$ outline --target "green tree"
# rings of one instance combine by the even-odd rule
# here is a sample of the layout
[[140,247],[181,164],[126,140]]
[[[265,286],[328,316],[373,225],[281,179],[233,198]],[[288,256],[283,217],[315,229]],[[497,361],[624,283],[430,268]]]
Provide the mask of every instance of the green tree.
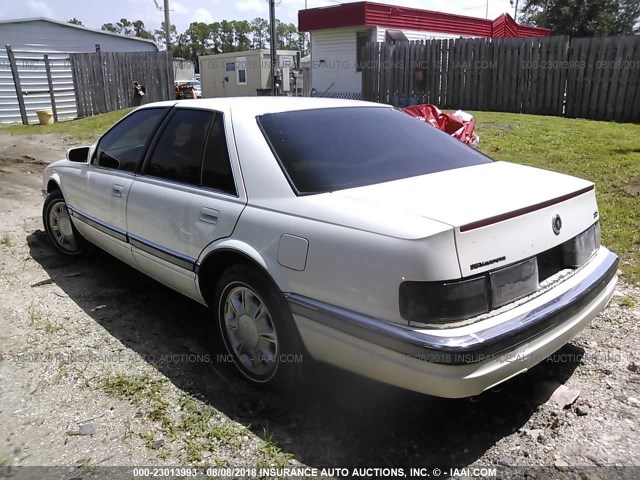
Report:
[[[152,34],[152,38],[161,50],[166,50],[167,48],[166,44],[165,25],[163,21],[160,29],[154,30]],[[179,45],[179,36],[177,33],[177,29],[175,25],[171,23],[170,30],[170,37],[171,41],[172,49],[175,48],[178,43]],[[181,57],[183,55],[176,55]]]
[[67,21],[69,22],[67,23],[71,24],[83,26],[83,23],[75,17]]
[[251,49],[266,49],[269,45],[269,22],[263,18],[256,18],[250,23],[252,40],[251,45]]
[[118,33],[118,30],[116,26],[112,23],[107,23],[102,25],[101,30],[113,33]]
[[215,53],[221,53],[215,49],[215,40],[212,35],[212,26],[215,24],[208,24],[201,22],[192,22],[184,33],[177,36],[177,43],[173,46],[172,51],[174,56],[188,59],[193,61],[197,64],[199,56]]
[[148,39],[152,39],[154,38],[152,33],[146,30],[143,20],[137,20],[132,23],[133,35],[140,38]]
[[134,30],[133,23],[127,19],[126,18],[122,18],[119,22],[116,23],[116,28],[118,29],[118,33],[125,35],[132,36],[134,32]]
[[232,22],[234,26],[235,36],[235,51],[246,51],[251,49],[251,41],[249,37],[251,34],[251,27],[248,21],[241,20]]
[[219,32],[221,41],[222,52],[224,53],[231,52],[235,51],[234,40],[235,33],[234,24],[226,20],[220,21],[220,28]]
[[522,22],[552,29],[553,34],[571,35],[576,37],[597,36],[626,35],[640,33],[640,0],[526,0],[518,20]]

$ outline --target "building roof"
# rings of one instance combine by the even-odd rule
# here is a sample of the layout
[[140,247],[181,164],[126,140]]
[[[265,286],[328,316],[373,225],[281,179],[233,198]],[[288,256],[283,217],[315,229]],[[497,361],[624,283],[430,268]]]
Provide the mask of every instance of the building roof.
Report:
[[32,17],[30,18],[13,19],[5,20],[0,20],[0,26],[3,24],[24,23],[40,21],[56,24],[63,26],[100,34],[113,36],[125,39],[150,43],[157,47],[157,46],[153,40],[120,34],[91,28],[62,21],[41,17]]
[[309,31],[358,26],[377,26],[400,29],[437,32],[468,36],[487,37],[544,36],[550,35],[551,31],[544,28],[519,25],[506,13],[493,20],[426,10],[363,1],[332,6],[301,10],[298,14],[299,31]]
[[[232,52],[218,53],[216,54],[202,55],[197,58],[207,60],[216,58],[219,59],[239,57],[256,54],[270,55],[270,49],[255,49],[253,50],[248,50]],[[295,50],[277,49],[277,55],[291,55],[295,56],[299,51]]]

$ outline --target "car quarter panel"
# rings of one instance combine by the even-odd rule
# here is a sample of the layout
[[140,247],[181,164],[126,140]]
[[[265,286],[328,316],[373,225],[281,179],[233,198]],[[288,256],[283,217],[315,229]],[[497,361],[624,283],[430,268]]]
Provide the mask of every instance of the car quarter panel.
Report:
[[[417,215],[408,209],[391,208],[327,193],[318,195],[296,196],[259,127],[254,113],[249,110],[232,110],[232,116],[239,161],[249,203],[241,216],[233,236],[238,242],[251,245],[272,268],[269,272],[283,291],[297,293],[401,323],[407,322],[399,316],[399,284],[406,279],[436,280],[461,277],[452,226]],[[291,235],[309,243],[304,269],[277,262],[289,253],[280,251],[282,235]],[[217,247],[213,245],[200,255],[200,259]]]
[[[399,314],[399,284],[406,279],[421,278],[426,279],[455,278],[459,273],[452,229],[436,227],[437,233],[418,239],[407,239],[383,235],[338,224],[303,217],[290,212],[276,211],[249,205],[242,214],[234,233],[234,239],[253,245],[287,281],[280,286],[283,291],[295,293],[391,321],[406,324]],[[308,250],[304,270],[288,268],[277,263],[283,233],[308,240]]]

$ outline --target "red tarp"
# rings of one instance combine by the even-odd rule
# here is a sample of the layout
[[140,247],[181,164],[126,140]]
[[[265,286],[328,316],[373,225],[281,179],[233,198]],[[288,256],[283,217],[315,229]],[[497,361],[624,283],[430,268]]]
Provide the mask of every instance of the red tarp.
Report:
[[447,114],[443,112],[437,107],[431,104],[422,104],[403,108],[404,112],[414,117],[424,121],[456,138],[467,145],[475,146],[479,144],[479,137],[473,133],[475,126],[475,121],[474,117],[467,113],[459,110],[453,114]]

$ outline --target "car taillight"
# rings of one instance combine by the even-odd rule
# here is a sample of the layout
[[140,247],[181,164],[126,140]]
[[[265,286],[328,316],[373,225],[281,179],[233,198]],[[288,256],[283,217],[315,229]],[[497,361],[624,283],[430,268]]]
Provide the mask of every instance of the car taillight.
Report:
[[489,311],[489,303],[490,299],[487,276],[458,281],[438,283],[424,282],[403,282],[400,287],[400,309],[402,317],[410,321],[423,322],[443,323],[472,317]]
[[494,270],[473,278],[440,282],[420,282],[410,281],[402,283],[399,291],[401,316],[410,322],[443,324],[471,318],[498,308],[534,293],[538,290],[540,282],[563,269],[580,267],[585,264],[600,246],[600,227],[598,221],[590,228],[566,242],[536,256],[509,266]]

